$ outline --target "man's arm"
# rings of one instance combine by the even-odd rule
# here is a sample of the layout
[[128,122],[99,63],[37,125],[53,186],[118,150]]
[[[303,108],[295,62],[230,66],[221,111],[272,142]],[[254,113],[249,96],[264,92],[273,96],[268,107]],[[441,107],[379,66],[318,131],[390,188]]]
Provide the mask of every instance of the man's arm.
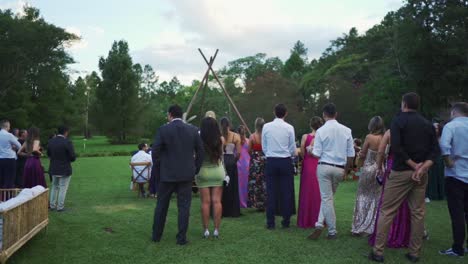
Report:
[[196,139],[195,146],[195,153],[196,157],[195,160],[196,170],[196,174],[198,174],[202,165],[204,158],[204,149],[202,140],[200,136],[196,130],[195,132],[195,141]]
[[448,168],[450,168],[454,166],[454,161],[450,158],[451,153],[453,137],[453,132],[450,126],[446,126],[442,131],[442,135],[440,141],[440,145],[441,155],[443,156],[445,164]]
[[295,133],[294,129],[291,125],[289,133],[289,150],[291,154],[291,157],[295,157],[296,155],[296,150]]
[[317,158],[320,159],[321,156],[323,151],[323,144],[319,131],[317,131],[315,137],[314,141],[314,145],[312,149],[312,153],[311,154]]
[[418,164],[411,160],[409,156],[403,148],[401,144],[401,129],[398,121],[398,117],[395,117],[391,125],[391,141],[392,151],[393,151],[395,155],[401,156],[408,166],[410,166],[413,170],[417,170],[420,166],[422,164]]
[[265,127],[264,127],[262,131],[262,137],[261,141],[263,151],[265,154],[268,150],[267,133],[267,129],[269,128]]
[[76,155],[74,149],[74,147],[71,141],[72,140],[67,140],[67,153],[68,151],[70,161],[73,162],[76,160]]

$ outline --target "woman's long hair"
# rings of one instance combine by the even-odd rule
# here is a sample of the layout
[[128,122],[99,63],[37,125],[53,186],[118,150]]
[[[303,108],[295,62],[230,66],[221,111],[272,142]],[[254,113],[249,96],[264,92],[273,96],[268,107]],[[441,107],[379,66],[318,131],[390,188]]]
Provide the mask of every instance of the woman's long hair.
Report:
[[227,117],[223,117],[220,121],[221,129],[222,134],[226,142],[228,139],[229,132],[231,125],[230,121]]
[[28,131],[28,135],[26,139],[26,152],[28,153],[32,153],[34,145],[34,141],[40,139],[40,130],[36,127],[31,127]]
[[205,153],[209,158],[212,163],[218,163],[222,156],[223,155],[222,146],[221,134],[218,123],[215,118],[206,117],[202,119],[200,130],[200,135],[202,140],[204,144]]
[[240,125],[237,130],[237,132],[240,136],[241,140],[241,145],[244,145],[246,141],[247,128],[246,130],[245,126],[241,125]]

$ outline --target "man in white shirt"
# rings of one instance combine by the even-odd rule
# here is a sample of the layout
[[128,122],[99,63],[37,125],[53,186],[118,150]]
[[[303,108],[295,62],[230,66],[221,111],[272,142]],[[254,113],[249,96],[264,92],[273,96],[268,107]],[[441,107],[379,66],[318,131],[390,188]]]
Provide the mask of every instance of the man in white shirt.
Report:
[[134,166],[133,175],[135,182],[139,184],[139,189],[142,196],[142,197],[146,197],[146,193],[144,188],[144,184],[149,181],[149,175],[151,175],[152,160],[152,156],[150,155],[146,152],[148,148],[147,144],[143,143],[142,143],[138,145],[138,147],[139,151],[135,154],[133,155],[131,159],[131,163],[151,163],[151,165],[147,166]]
[[294,204],[293,196],[294,190],[294,169],[292,161],[296,150],[294,128],[283,120],[287,115],[287,109],[282,103],[275,106],[275,120],[264,125],[262,132],[262,147],[267,159],[266,164],[265,171],[267,190],[267,228],[271,230],[275,228],[275,203],[276,199],[280,198],[280,208],[283,219],[282,224],[283,228],[288,228],[290,224],[290,218],[293,212]]
[[319,159],[317,170],[317,174],[321,195],[321,208],[315,231],[309,237],[309,239],[318,239],[326,222],[328,229],[328,239],[336,239],[337,235],[336,226],[336,216],[334,206],[334,194],[341,180],[345,177],[349,167],[352,164],[355,154],[352,134],[350,129],[345,126],[338,123],[336,119],[337,115],[336,106],[331,103],[324,105],[323,112],[323,117],[326,122],[322,127],[317,130],[313,147],[308,147],[308,151],[313,155]]
[[16,168],[16,162],[17,156],[16,151],[22,147],[15,136],[9,133],[10,127],[10,122],[7,120],[2,120],[0,123],[0,188],[15,188]]

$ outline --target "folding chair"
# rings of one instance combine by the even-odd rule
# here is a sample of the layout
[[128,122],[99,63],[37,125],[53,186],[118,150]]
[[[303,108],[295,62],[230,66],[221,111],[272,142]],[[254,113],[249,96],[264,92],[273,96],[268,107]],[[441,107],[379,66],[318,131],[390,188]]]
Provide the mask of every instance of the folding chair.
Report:
[[138,197],[141,197],[140,196],[144,198],[145,190],[144,185],[149,182],[149,180],[151,176],[151,162],[137,162],[133,163],[130,163],[132,173],[131,174],[131,182],[133,183],[134,189],[135,191],[135,186],[138,185]]

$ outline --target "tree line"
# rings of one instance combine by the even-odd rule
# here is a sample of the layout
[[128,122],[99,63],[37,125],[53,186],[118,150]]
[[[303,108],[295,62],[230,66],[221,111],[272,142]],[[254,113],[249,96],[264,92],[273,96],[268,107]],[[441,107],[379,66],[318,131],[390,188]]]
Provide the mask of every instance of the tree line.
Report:
[[[355,137],[367,133],[367,122],[371,116],[380,115],[388,122],[397,111],[402,94],[409,91],[417,91],[422,97],[422,112],[428,119],[444,119],[443,110],[452,102],[468,99],[468,1],[454,0],[407,0],[400,9],[388,13],[379,24],[362,33],[354,28],[331,42],[320,58],[309,61],[307,47],[300,41],[295,42],[286,61],[261,53],[237,59],[218,70],[218,75],[251,129],[256,116],[271,120],[273,106],[280,101],[289,107],[288,121],[295,125],[298,135],[308,131],[308,119],[315,115],[321,115],[321,105],[331,101],[338,105],[340,121],[353,129]],[[128,43],[123,40],[115,41],[107,55],[99,58],[99,71],[72,80],[68,65],[74,62],[64,48],[80,38],[42,19],[38,9],[26,6],[24,15],[15,15],[10,10],[0,11],[0,115],[13,121],[14,125],[19,127],[38,126],[48,133],[61,123],[69,124],[77,135],[105,134],[115,143],[136,142],[142,137],[151,138],[159,125],[166,123],[166,110],[170,104],[177,103],[186,108],[200,83],[197,79],[190,85],[182,85],[176,77],[169,81],[160,82],[156,71],[149,65],[134,63],[129,53]],[[205,92],[198,96],[191,114],[197,117],[191,122],[198,125],[206,110],[214,110],[218,116],[229,116],[235,125],[240,123],[217,83],[210,78]]]

